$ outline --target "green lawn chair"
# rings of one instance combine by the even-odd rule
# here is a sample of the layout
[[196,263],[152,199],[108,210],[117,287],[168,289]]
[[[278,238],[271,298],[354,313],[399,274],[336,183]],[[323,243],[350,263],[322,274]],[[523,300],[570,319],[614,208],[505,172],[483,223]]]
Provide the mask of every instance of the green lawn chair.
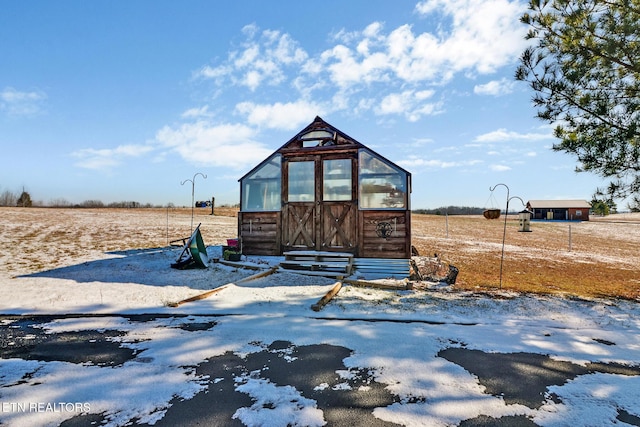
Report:
[[201,224],[198,224],[192,234],[186,242],[176,262],[171,264],[172,268],[182,269],[191,268],[208,268],[208,254],[201,234],[199,228]]

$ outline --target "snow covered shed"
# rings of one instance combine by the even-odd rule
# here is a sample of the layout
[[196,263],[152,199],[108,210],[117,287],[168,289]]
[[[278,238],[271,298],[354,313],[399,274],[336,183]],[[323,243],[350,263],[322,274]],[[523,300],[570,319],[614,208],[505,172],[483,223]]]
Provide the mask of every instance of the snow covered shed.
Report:
[[585,200],[529,200],[526,206],[528,210],[532,212],[532,219],[557,220],[589,221],[590,203]]
[[315,120],[240,179],[241,200],[238,224],[238,234],[243,253],[249,255],[281,255],[285,252],[298,250],[311,251],[346,252],[362,258],[411,258],[410,207],[411,174],[316,116]]

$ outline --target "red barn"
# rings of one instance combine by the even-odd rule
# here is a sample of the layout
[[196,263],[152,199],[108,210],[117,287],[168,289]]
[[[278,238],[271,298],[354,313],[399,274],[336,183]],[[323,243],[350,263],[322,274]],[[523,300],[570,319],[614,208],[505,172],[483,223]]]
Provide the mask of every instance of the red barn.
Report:
[[589,212],[592,206],[587,201],[583,200],[531,200],[527,202],[527,209],[533,212],[532,219],[557,220],[589,221]]

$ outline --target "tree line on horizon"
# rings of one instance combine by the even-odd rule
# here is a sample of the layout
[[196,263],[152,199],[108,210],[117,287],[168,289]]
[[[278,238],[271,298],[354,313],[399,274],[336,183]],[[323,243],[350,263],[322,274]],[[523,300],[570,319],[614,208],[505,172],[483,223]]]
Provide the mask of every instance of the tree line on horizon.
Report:
[[480,207],[456,206],[444,206],[436,208],[430,209],[412,209],[412,213],[418,214],[439,215],[482,215],[485,209]]
[[148,203],[142,203],[134,201],[122,201],[109,203],[105,203],[99,200],[86,200],[80,203],[73,203],[63,198],[53,199],[47,202],[32,200],[30,194],[24,190],[21,194],[5,191],[0,194],[0,207],[40,207],[63,208],[147,208],[172,207],[176,207],[171,203],[168,205],[155,205]]
[[[162,205],[147,203],[142,203],[135,201],[122,201],[107,203],[97,199],[86,200],[79,203],[73,203],[63,198],[59,198],[53,199],[47,202],[32,200],[31,195],[23,189],[21,193],[5,190],[0,193],[0,207],[39,207],[62,208],[128,208],[165,208],[190,207],[188,206],[178,206],[173,203],[162,204]],[[239,207],[239,204],[230,205],[224,204],[218,207]]]

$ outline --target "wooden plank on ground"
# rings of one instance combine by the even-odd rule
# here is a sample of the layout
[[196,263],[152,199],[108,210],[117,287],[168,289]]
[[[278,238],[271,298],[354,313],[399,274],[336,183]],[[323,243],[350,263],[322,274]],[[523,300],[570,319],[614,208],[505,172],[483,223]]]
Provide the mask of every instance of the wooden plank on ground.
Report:
[[403,281],[404,285],[400,286],[383,283],[362,280],[348,279],[343,279],[343,283],[358,287],[368,287],[380,289],[397,290],[409,290],[413,289],[413,284],[407,280]]
[[326,293],[317,303],[311,306],[312,310],[316,311],[320,311],[340,290],[343,284],[339,281],[334,284],[331,290]]
[[231,283],[224,285],[214,289],[206,292],[174,303],[170,303],[168,307],[177,307],[185,303],[204,299],[216,293],[221,291],[231,285]]
[[[175,303],[170,303],[168,307],[177,307],[185,303],[190,302],[201,300],[206,298],[225,289],[235,283],[229,283],[214,289],[192,297],[179,301]],[[259,278],[265,277],[276,272],[278,268],[277,267],[273,267],[268,270],[246,277],[236,282],[235,284],[245,283]]]
[[253,265],[247,264],[241,261],[239,262],[229,261],[221,259],[218,262],[221,264],[226,265],[231,267],[235,267],[240,268],[252,270],[261,270],[264,268],[262,267],[257,265]]
[[277,265],[276,267],[272,267],[269,269],[265,271],[249,276],[237,281],[236,284],[239,284],[244,283],[264,277],[268,276],[274,273],[278,270],[278,269]]

